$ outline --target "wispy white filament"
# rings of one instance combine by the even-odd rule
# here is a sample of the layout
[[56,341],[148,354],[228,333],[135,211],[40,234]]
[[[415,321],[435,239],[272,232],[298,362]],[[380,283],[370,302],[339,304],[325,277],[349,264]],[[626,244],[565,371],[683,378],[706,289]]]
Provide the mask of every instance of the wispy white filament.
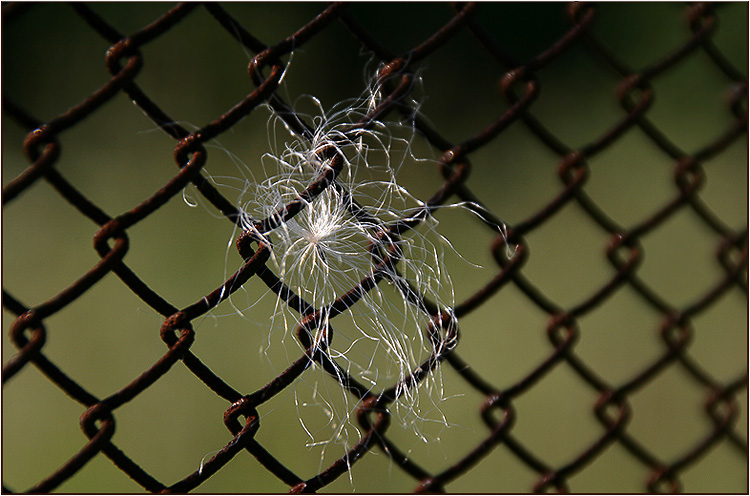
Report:
[[[236,204],[240,212],[240,228],[253,233],[272,247],[269,266],[290,289],[316,309],[323,310],[368,277],[383,259],[392,255],[396,263],[385,271],[385,277],[342,315],[329,320],[324,311],[314,338],[321,352],[350,375],[376,392],[401,383],[431,355],[445,352],[456,343],[431,340],[425,335],[434,317],[428,308],[452,317],[453,297],[452,281],[444,263],[444,251],[451,246],[437,231],[438,222],[425,208],[424,203],[399,184],[398,177],[402,165],[418,166],[430,163],[413,155],[411,145],[415,135],[412,123],[374,121],[365,130],[354,125],[381,103],[384,91],[374,78],[364,95],[358,99],[340,102],[328,110],[316,97],[305,97],[303,102],[317,109],[313,115],[294,114],[307,122],[311,132],[302,136],[292,130],[283,116],[272,111],[267,127],[271,151],[260,157],[265,177],[258,182],[249,171],[238,179],[211,177],[220,186],[230,185],[237,193]],[[295,399],[303,429],[310,438],[309,446],[324,446],[335,442],[349,447],[349,437],[360,438],[353,414],[358,406],[349,392],[324,387],[314,380],[313,398],[327,417],[328,434],[307,427],[304,412],[309,403]],[[437,411],[436,420],[448,425],[438,406],[444,395],[438,368],[419,384],[397,389],[398,399],[389,407],[396,420],[419,431],[419,422]],[[267,232],[258,232],[258,222],[275,215],[331,168],[331,154],[325,150],[333,150],[344,161],[336,179],[319,194],[306,202],[298,213]],[[296,315],[280,298],[276,302],[276,318],[272,319],[268,343],[283,342],[304,316]],[[390,230],[402,220],[419,219],[414,228],[394,237]],[[324,340],[328,324],[335,330],[331,343]],[[343,395],[343,408],[331,399],[331,394]],[[360,207],[367,215],[354,214]]]

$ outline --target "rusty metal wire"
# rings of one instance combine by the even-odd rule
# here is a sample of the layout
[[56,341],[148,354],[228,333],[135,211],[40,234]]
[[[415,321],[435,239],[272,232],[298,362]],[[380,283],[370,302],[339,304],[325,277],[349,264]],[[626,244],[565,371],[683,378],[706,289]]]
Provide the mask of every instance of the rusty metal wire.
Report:
[[[747,227],[725,222],[701,197],[715,160],[736,145],[747,146],[747,79],[743,68],[735,67],[715,41],[726,6],[707,4],[674,7],[674,17],[684,25],[683,38],[669,50],[650,51],[647,65],[633,67],[605,42],[597,28],[604,6],[576,3],[565,6],[567,28],[535,55],[518,57],[504,47],[485,4],[430,5],[444,17],[423,40],[393,53],[388,39],[379,39],[353,4],[332,3],[295,30],[274,39],[264,39],[220,4],[184,3],[172,7],[139,30],[124,32],[96,6],[76,4],[66,7],[83,31],[109,45],[104,59],[109,78],[67,110],[34,115],[27,107],[38,107],[3,89],[4,125],[24,129],[23,151],[29,164],[15,177],[7,178],[8,156],[4,153],[3,205],[6,222],[13,207],[46,181],[58,195],[97,226],[93,241],[98,260],[61,289],[45,288],[45,274],[12,275],[14,267],[6,265],[3,286],[4,317],[15,352],[3,365],[3,387],[35,368],[69,398],[43,398],[44,410],[54,412],[56,401],[78,402],[85,442],[61,464],[26,488],[4,479],[4,491],[49,492],[86,475],[86,466],[103,455],[147,492],[187,492],[200,487],[244,450],[253,456],[242,461],[254,472],[267,471],[292,492],[320,491],[355,469],[361,477],[378,453],[412,482],[399,491],[451,492],[462,479],[461,491],[507,492],[502,473],[491,487],[470,484],[477,469],[488,464],[506,472],[490,455],[500,447],[533,475],[525,491],[581,491],[574,477],[592,470],[614,445],[642,470],[633,486],[597,485],[598,491],[695,491],[681,479],[720,444],[746,464],[746,363],[736,364],[733,378],[717,377],[694,352],[695,323],[727,299],[741,297],[747,310]],[[200,288],[195,303],[180,306],[153,289],[164,285],[140,275],[128,262],[133,232],[160,208],[177,201],[189,183],[231,223],[238,223],[238,208],[215,187],[203,171],[210,162],[206,144],[223,135],[266,103],[280,111],[291,128],[306,132],[280,87],[290,53],[317,50],[313,42],[343,28],[350,43],[374,55],[389,94],[358,126],[366,127],[380,115],[408,111],[399,103],[414,91],[413,78],[447,46],[466,37],[501,75],[496,90],[508,104],[492,120],[471,122],[472,134],[418,116],[414,124],[439,157],[437,175],[443,183],[424,201],[427,209],[459,200],[482,206],[485,234],[495,273],[487,280],[469,280],[471,290],[459,292],[454,310],[459,327],[439,313],[426,333],[434,342],[458,346],[441,346],[401,383],[377,392],[357,381],[311,341],[310,329],[326,324],[322,312],[293,292],[268,265],[270,246],[246,231],[236,245],[244,264],[218,288]],[[174,142],[169,177],[151,195],[112,215],[64,175],[60,165],[69,131],[100,114],[117,121],[109,106],[123,94]],[[48,335],[64,341],[65,329],[54,317],[86,302],[85,296],[112,274],[162,319],[159,336],[167,349],[127,382],[101,396],[87,387],[90,378],[65,371],[46,351]],[[123,448],[115,426],[118,411],[181,367],[227,404],[223,421],[232,438],[203,464],[175,480],[162,480]],[[304,351],[271,381],[256,390],[238,389],[203,361],[193,348],[198,322],[243,286],[267,287],[300,315],[296,336]],[[184,36],[201,24],[210,24],[252,57],[246,72],[253,89],[192,132],[141,84],[150,48],[171,36]],[[298,473],[260,437],[263,404],[285,393],[308,372],[313,360],[355,400],[361,438],[316,473]],[[424,463],[394,436],[389,405],[438,366],[459,378],[463,387],[482,398],[475,406],[486,428],[472,447],[460,453],[448,446],[451,456],[441,463]],[[576,146],[564,142],[537,113],[549,68],[571,52],[583,53],[610,74],[619,117]],[[607,242],[601,256],[610,267],[605,278],[573,305],[556,301],[528,265],[534,258],[534,237],[571,205],[581,211]],[[487,166],[477,167],[493,144],[520,127],[550,159],[537,174],[556,173],[560,183],[552,196],[538,198],[539,209],[509,222],[507,238],[497,232],[505,215],[470,177],[480,180]],[[562,367],[595,401],[585,407],[599,426],[595,433],[580,434],[587,441],[560,462],[528,442],[515,426],[525,419],[518,403]],[[709,129],[702,145],[671,139],[651,111],[662,79],[698,54],[704,66],[727,87],[725,109],[730,125],[725,129]],[[636,131],[673,176],[673,192],[635,222],[620,223],[590,190],[591,179],[607,167],[606,155],[614,149],[637,162],[640,152],[621,144]],[[498,306],[498,296],[514,290],[545,319],[538,332],[550,342],[545,354],[528,370],[490,374],[462,346],[463,336],[473,335],[493,348],[494,334],[505,332],[502,321],[493,326],[465,324],[473,312]],[[590,329],[583,323],[626,293],[636,294],[643,312],[654,316],[650,358],[637,372],[615,381],[599,371],[578,344]],[[715,252],[714,259],[692,261],[720,271],[711,284],[694,288],[697,296],[683,304],[664,294],[641,269],[652,237],[685,211]],[[701,397],[702,431],[683,434],[689,444],[668,458],[629,428],[640,415],[632,401],[671,370],[689,377],[693,394]],[[334,165],[277,216],[257,221],[258,231],[264,232],[298,214],[305,202],[335,184],[342,159],[335,150],[323,150]],[[332,321],[385,278],[384,266],[399,262],[394,249],[366,277],[324,312]],[[46,5],[3,4],[4,60],[18,48],[8,28]],[[30,302],[16,296],[12,281],[26,276],[53,295]],[[747,321],[738,314],[733,347],[747,348]],[[457,103],[470,97],[473,86],[458,74],[461,84],[450,91]],[[421,222],[410,217],[387,234],[398,238]],[[3,444],[3,464],[6,470],[15,464],[13,448]],[[26,243],[21,233],[5,231],[4,245]],[[402,6],[382,4],[386,19],[398,19]],[[568,420],[551,411],[547,420],[565,430]],[[11,395],[5,394],[3,413],[15,408]],[[616,311],[606,317],[612,324],[625,317]],[[672,239],[672,250],[682,250],[685,240]],[[200,66],[186,68],[185,85]],[[4,139],[4,150],[22,145]],[[493,361],[501,361],[503,351],[495,348]],[[244,491],[258,491],[251,479]],[[505,252],[509,244],[517,246],[512,256]],[[16,428],[4,419],[5,432]],[[167,249],[154,257],[172,257]]]

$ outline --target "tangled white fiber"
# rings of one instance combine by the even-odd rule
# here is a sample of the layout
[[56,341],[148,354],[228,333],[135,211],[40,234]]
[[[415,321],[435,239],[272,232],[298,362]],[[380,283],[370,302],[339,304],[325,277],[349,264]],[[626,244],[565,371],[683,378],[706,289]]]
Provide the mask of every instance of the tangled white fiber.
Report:
[[[336,366],[342,385],[346,375],[364,385],[374,394],[391,387],[394,401],[387,406],[394,419],[427,441],[418,427],[425,420],[449,425],[438,405],[445,398],[439,368],[432,369],[423,380],[410,381],[408,377],[427,360],[455,346],[455,339],[442,339],[446,332],[433,322],[443,320],[443,328],[455,324],[452,312],[453,294],[451,279],[444,266],[444,251],[451,246],[437,231],[438,222],[432,215],[432,209],[399,184],[397,177],[403,164],[429,165],[435,162],[416,158],[411,148],[415,133],[412,123],[367,120],[383,99],[383,90],[379,81],[373,78],[362,98],[340,102],[327,110],[319,100],[310,96],[300,97],[289,114],[272,110],[267,127],[271,151],[261,157],[264,178],[257,182],[249,169],[241,178],[211,177],[215,183],[238,192],[236,204],[240,213],[239,228],[272,248],[268,265],[282,283],[320,314],[309,337],[314,353],[321,353]],[[320,387],[316,381],[313,396],[328,417],[329,430],[310,428],[300,412],[300,421],[310,439],[309,446],[333,443],[350,447],[349,439],[359,440],[359,431],[352,416],[358,402],[342,388]],[[295,312],[280,295],[276,300],[267,347],[272,346],[297,330],[305,316]],[[300,195],[326,175],[332,176],[335,167],[335,177],[316,195]],[[356,302],[333,311],[334,302],[358,287]],[[302,201],[301,209],[290,217],[284,207],[295,201]],[[338,390],[343,397],[343,409],[325,394]],[[376,274],[378,279],[363,292],[361,283]],[[307,122],[299,127],[288,123],[296,118]],[[304,104],[313,109],[311,116],[300,109]],[[356,124],[367,119],[366,127]],[[350,437],[352,428],[358,435]],[[278,330],[284,331],[279,341]]]

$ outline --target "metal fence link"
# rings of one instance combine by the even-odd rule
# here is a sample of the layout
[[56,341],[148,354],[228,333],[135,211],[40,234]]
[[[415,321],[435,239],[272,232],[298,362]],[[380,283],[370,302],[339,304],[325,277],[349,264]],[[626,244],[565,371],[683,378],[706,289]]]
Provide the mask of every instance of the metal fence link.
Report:
[[[679,40],[664,26],[669,43],[622,54],[617,40],[634,43],[641,28],[612,26],[624,6],[577,3],[544,7],[536,16],[517,4],[307,5],[298,13],[286,5],[267,5],[248,15],[239,5],[185,3],[144,7],[132,17],[98,5],[3,4],[3,162],[4,254],[3,455],[4,491],[143,490],[151,492],[234,491],[234,486],[207,486],[238,462],[243,468],[242,491],[357,491],[361,479],[394,479],[386,491],[445,492],[584,491],[609,492],[747,492],[747,441],[747,197],[742,197],[747,179],[747,75],[729,53],[726,32],[746,4],[641,5],[637,15],[647,31],[651,16],[679,26]],[[152,221],[170,206],[181,205],[189,188],[228,225],[241,225],[239,207],[206,174],[220,153],[210,147],[270,107],[301,137],[312,133],[283,84],[297,66],[333,75],[327,83],[334,94],[347,84],[334,50],[365,51],[379,68],[384,94],[380,104],[347,132],[366,129],[384,114],[411,116],[404,102],[417,96],[422,81],[426,100],[413,126],[437,160],[433,177],[417,179],[435,188],[420,199],[440,220],[443,206],[462,202],[483,217],[462,210],[473,255],[485,257],[480,277],[456,272],[455,322],[431,305],[432,321],[423,331],[435,348],[413,372],[382,389],[371,388],[322,351],[311,328],[331,336],[330,326],[378,285],[388,285],[388,267],[400,265],[397,239],[420,227],[423,217],[404,218],[384,235],[384,254],[369,275],[322,310],[285,283],[270,262],[272,248],[261,235],[290,220],[328,188],[335,188],[346,157],[331,147],[317,152],[332,165],[279,211],[238,236],[226,258],[243,261],[217,288],[193,278],[201,263],[181,271],[180,281],[154,278],[134,254],[143,247],[144,231],[162,240],[148,260],[179,259],[180,231],[223,248],[199,222],[162,229]],[[119,419],[142,405],[150,387],[187,372],[194,378],[179,397],[207,393],[223,402],[225,436],[219,449],[170,479],[135,455]],[[196,345],[209,331],[201,324],[234,295],[249,290],[274,293],[299,319],[294,330],[300,352],[256,390],[227,376]],[[308,451],[293,444],[283,453],[268,438],[287,435],[264,426],[269,408],[311,377],[313,363],[346,393],[359,434],[333,459],[320,457],[317,470],[301,472],[289,453]],[[453,423],[472,422],[465,446],[441,445],[446,457],[425,456],[403,441],[393,417],[393,404],[437,369],[466,396]],[[183,41],[199,30],[236,47],[248,90],[226,107],[213,104],[228,95],[206,95],[203,104],[181,96],[213,71],[193,44],[178,55],[189,62],[171,89],[166,81],[156,97],[150,68],[160,64],[158,45]],[[151,192],[115,211],[111,197],[138,198],[138,156],[119,172],[134,180],[117,191],[86,183],[82,175],[113,167],[104,157],[120,154],[114,143],[130,131],[118,129],[123,95],[143,125],[143,114],[163,136],[158,179],[141,179]],[[116,358],[116,340],[109,357],[85,350],[114,333],[120,313],[90,296],[116,277],[162,324],[128,330],[129,339],[142,339],[143,357],[127,357],[140,369],[106,391],[97,378],[110,373],[97,365]],[[12,220],[44,215],[44,196],[61,199],[94,224],[92,251],[60,231],[33,233]],[[60,444],[46,427],[27,441],[19,423],[24,407],[55,414],[73,403],[85,438]],[[91,71],[63,38],[38,57],[29,39],[53,31],[109,47]],[[105,458],[137,486],[84,486],[94,464]],[[642,433],[666,429],[682,415],[694,420],[692,432],[675,429],[676,447],[660,446]],[[101,119],[111,121],[112,139],[91,133],[84,154],[75,155],[75,131]],[[272,38],[262,15],[289,9],[286,25],[316,9],[318,14]],[[607,107],[569,109],[606,78]],[[55,271],[65,269],[67,248],[79,257],[81,270],[61,286]],[[691,92],[692,78],[709,80],[722,90],[721,100]],[[688,138],[671,121],[700,122],[707,107],[718,113]],[[73,371],[59,344],[80,348],[85,375]],[[649,391],[684,409],[650,414]],[[23,451],[55,451],[54,457],[24,469]],[[513,368],[510,355],[535,347],[534,364]],[[55,102],[54,86],[71,86],[78,103]],[[201,105],[213,112],[205,125],[193,126],[189,112]],[[651,198],[639,193],[652,186],[653,174],[672,175],[669,190],[654,184]],[[494,102],[485,101],[478,87],[495,74]],[[529,39],[508,41],[502,31],[515,22]],[[496,316],[498,311],[537,316],[522,324]],[[590,403],[568,406],[568,386],[584,396]],[[556,285],[544,280],[551,267],[567,267]],[[588,431],[562,432],[578,429],[570,407],[590,422]],[[443,93],[431,100],[430,80],[445,78]],[[190,287],[192,304],[172,292],[169,285]],[[447,119],[439,105],[470,108]],[[512,207],[514,193],[527,197],[534,207]],[[669,259],[681,264],[679,276],[665,272]],[[414,11],[424,19],[402,34]],[[553,383],[554,397],[531,399]],[[66,394],[31,384],[41,378]],[[672,293],[667,278],[675,278],[685,291]],[[230,64],[218,52],[211,52],[212,64]],[[515,149],[535,150],[527,163]],[[26,251],[30,261],[15,263],[15,253]],[[542,445],[530,438],[531,430],[541,430]],[[701,67],[689,77],[681,70],[693,64]],[[604,365],[608,361],[623,363],[616,373]],[[673,93],[678,105],[659,107]],[[479,77],[460,72],[473,63]],[[551,238],[570,248],[546,247]],[[525,485],[508,480],[518,470]],[[366,207],[349,213],[366,219]],[[125,27],[149,18],[139,30]],[[575,228],[560,221],[573,214]],[[536,18],[538,32],[524,31]],[[620,477],[606,471],[621,465]],[[530,182],[510,177],[528,173]]]

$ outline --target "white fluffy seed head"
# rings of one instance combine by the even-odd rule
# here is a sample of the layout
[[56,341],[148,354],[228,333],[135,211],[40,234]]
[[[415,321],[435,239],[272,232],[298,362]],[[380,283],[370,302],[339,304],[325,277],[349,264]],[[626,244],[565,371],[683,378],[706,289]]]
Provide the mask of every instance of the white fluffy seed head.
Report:
[[[271,264],[282,281],[314,308],[323,310],[372,274],[376,266],[380,265],[386,276],[346,312],[347,325],[339,326],[340,317],[330,321],[335,331],[332,343],[326,343],[325,351],[343,370],[377,390],[402,382],[433,353],[440,352],[425,335],[434,317],[428,307],[449,315],[453,297],[450,278],[443,266],[443,238],[436,232],[437,220],[424,212],[424,204],[396,181],[403,162],[418,164],[423,161],[413,156],[410,145],[415,131],[408,124],[374,121],[365,130],[354,125],[380,104],[383,91],[374,79],[365,94],[359,99],[339,103],[327,111],[319,100],[309,96],[305,103],[312,105],[318,113],[305,117],[311,132],[295,133],[281,114],[273,114],[268,126],[271,151],[261,158],[266,178],[259,182],[248,181],[238,199],[244,230],[255,231],[257,221],[276,215],[331,167],[331,154],[322,151],[333,150],[343,163],[336,179],[319,194],[304,203],[300,211],[268,232],[255,232],[272,246]],[[396,410],[406,417],[418,418],[419,393],[432,394],[440,389],[431,387],[428,379],[422,386],[399,387]],[[389,234],[394,224],[418,214],[421,220],[415,228],[399,236]],[[284,317],[285,333],[293,331],[297,323]],[[395,264],[380,264],[388,257],[393,257]],[[361,353],[369,343],[371,356]],[[284,303],[278,303],[277,308],[284,312]]]
[[[267,127],[270,151],[261,157],[264,178],[257,182],[251,172],[241,173],[245,179],[212,177],[215,183],[237,193],[236,204],[240,213],[239,228],[249,231],[272,247],[269,268],[295,293],[322,314],[313,338],[319,351],[336,363],[340,371],[378,392],[396,385],[397,400],[388,407],[395,421],[411,428],[423,440],[419,425],[424,421],[447,423],[439,408],[444,395],[439,368],[435,368],[425,379],[411,385],[407,378],[431,356],[446,352],[456,344],[455,338],[440,340],[456,322],[452,312],[453,294],[451,279],[444,265],[444,251],[452,247],[437,231],[438,222],[425,208],[425,204],[397,182],[398,173],[404,162],[415,167],[434,164],[429,160],[414,157],[411,144],[416,134],[412,123],[374,121],[365,130],[355,125],[380,104],[384,95],[380,84],[374,77],[362,97],[338,103],[328,110],[316,97],[304,97],[295,103],[295,114],[283,115],[272,111]],[[310,439],[309,445],[323,445],[338,444],[349,446],[361,436],[352,413],[358,408],[356,399],[323,373],[311,380],[315,367],[297,381],[313,386],[310,399],[296,400],[302,426]],[[302,208],[290,219],[275,219],[274,228],[259,233],[258,222],[279,215],[285,206],[300,199],[300,194],[331,169],[333,154],[342,161],[337,177],[321,193],[303,202]],[[275,303],[276,315],[271,321],[268,343],[296,341],[287,338],[304,318],[279,298]],[[378,266],[383,278],[344,312],[329,321],[326,307],[370,277]],[[326,418],[325,428],[313,428],[305,416],[305,407],[316,403]],[[403,220],[419,219],[415,226],[396,237],[390,230]],[[310,130],[296,133],[286,120],[302,118]],[[315,109],[313,115],[305,115],[298,109],[304,104]],[[435,326],[436,315],[442,315],[443,327]],[[327,339],[328,325],[334,330],[332,340]],[[431,329],[440,336],[429,336]]]

